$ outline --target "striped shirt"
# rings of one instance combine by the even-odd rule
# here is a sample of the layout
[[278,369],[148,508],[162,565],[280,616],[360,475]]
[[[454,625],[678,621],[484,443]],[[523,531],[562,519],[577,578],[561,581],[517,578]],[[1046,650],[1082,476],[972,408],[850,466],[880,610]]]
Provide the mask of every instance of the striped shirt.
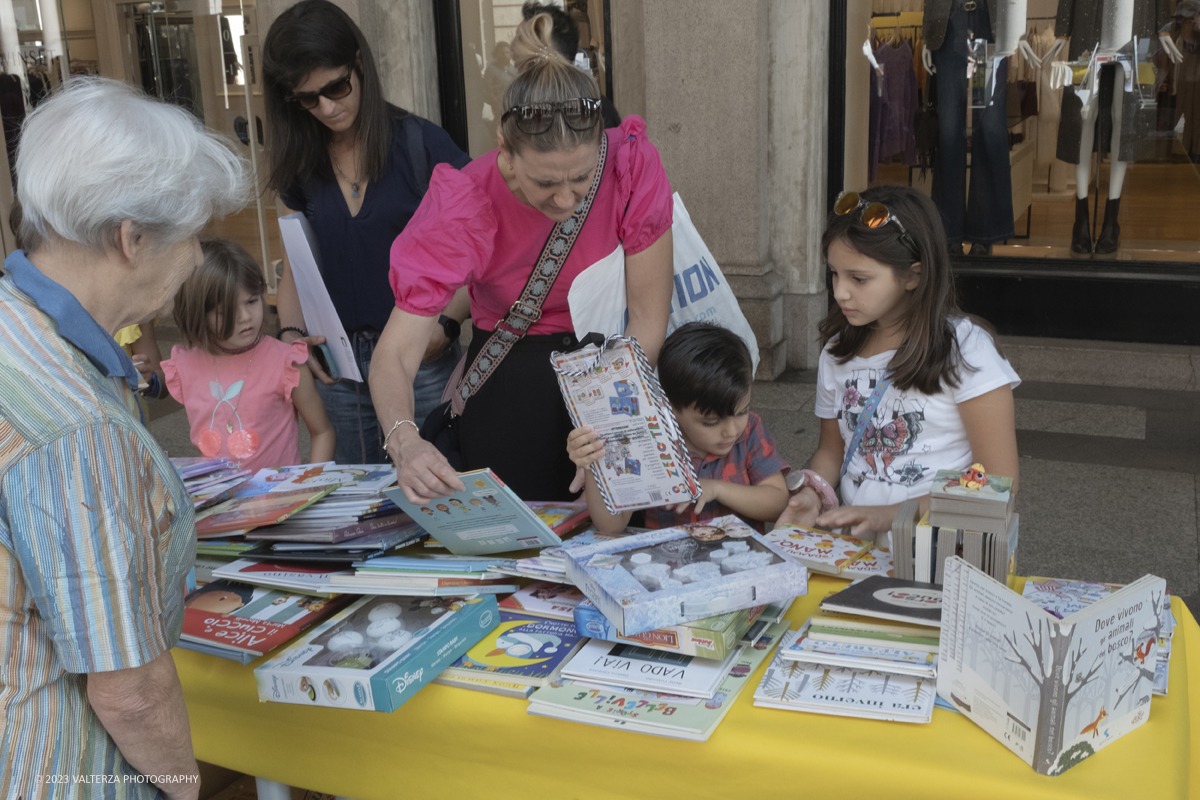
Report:
[[87,701],[86,674],[139,667],[167,652],[178,641],[183,619],[183,584],[195,555],[194,513],[180,477],[140,420],[134,393],[138,377],[129,358],[68,291],[42,274],[17,250],[5,262],[6,276],[0,279],[0,497],[0,785],[7,798],[153,798],[159,794],[123,757]]

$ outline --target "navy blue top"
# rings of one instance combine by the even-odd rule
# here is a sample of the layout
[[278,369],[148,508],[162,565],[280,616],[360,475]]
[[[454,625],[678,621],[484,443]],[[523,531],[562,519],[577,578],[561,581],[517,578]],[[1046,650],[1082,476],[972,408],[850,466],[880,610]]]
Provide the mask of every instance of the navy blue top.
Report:
[[[347,332],[366,330],[382,331],[395,305],[395,299],[388,280],[391,246],[417,209],[422,197],[410,158],[405,128],[398,117],[394,117],[394,140],[383,175],[365,187],[362,206],[357,216],[352,216],[337,182],[315,178],[282,194],[281,200],[288,208],[304,212],[315,234],[324,281],[332,301]],[[471,159],[458,148],[442,128],[423,118],[415,117],[420,122],[427,159],[426,181],[437,163],[446,163],[461,169]]]

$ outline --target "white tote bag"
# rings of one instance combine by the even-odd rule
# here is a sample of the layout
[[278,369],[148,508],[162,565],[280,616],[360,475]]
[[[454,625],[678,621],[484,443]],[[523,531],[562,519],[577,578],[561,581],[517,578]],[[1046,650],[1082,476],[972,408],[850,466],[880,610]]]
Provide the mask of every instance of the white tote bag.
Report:
[[[709,321],[730,329],[743,339],[750,352],[754,369],[758,367],[759,355],[756,339],[717,263],[696,229],[679,195],[673,194],[673,239],[674,285],[667,334],[690,321]],[[575,334],[581,338],[592,331],[607,335],[623,334],[628,320],[624,249],[619,245],[614,252],[587,268],[573,282],[567,293]]]

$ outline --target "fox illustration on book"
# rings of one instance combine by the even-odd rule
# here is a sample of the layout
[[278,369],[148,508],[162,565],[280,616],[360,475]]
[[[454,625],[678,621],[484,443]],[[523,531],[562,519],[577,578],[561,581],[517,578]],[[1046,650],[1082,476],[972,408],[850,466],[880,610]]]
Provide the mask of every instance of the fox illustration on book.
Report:
[[1107,716],[1106,708],[1102,707],[1098,716],[1094,722],[1084,727],[1080,732],[1081,735],[1091,732],[1094,739],[1100,734],[1099,725]]

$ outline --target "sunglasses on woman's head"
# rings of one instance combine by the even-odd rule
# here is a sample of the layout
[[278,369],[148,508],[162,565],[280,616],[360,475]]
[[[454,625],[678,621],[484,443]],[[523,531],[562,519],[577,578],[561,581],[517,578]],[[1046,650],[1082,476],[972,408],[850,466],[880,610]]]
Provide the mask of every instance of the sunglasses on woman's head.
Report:
[[339,100],[348,96],[352,91],[352,84],[351,80],[354,68],[350,68],[345,77],[332,82],[315,92],[301,92],[293,93],[288,99],[306,110],[311,110],[317,107],[322,96],[332,100]]
[[880,229],[890,223],[895,223],[900,232],[901,241],[919,261],[921,253],[915,242],[898,218],[892,214],[885,204],[877,201],[873,202],[864,199],[856,192],[843,192],[838,198],[834,206],[834,213],[840,216],[848,215],[863,207],[861,218],[862,223],[872,229]]
[[536,135],[544,133],[551,128],[555,114],[560,114],[568,127],[576,131],[585,131],[595,126],[601,119],[601,100],[590,98],[573,98],[563,101],[532,104],[510,108],[501,118],[502,123],[510,117],[514,117],[518,129],[528,135]]

